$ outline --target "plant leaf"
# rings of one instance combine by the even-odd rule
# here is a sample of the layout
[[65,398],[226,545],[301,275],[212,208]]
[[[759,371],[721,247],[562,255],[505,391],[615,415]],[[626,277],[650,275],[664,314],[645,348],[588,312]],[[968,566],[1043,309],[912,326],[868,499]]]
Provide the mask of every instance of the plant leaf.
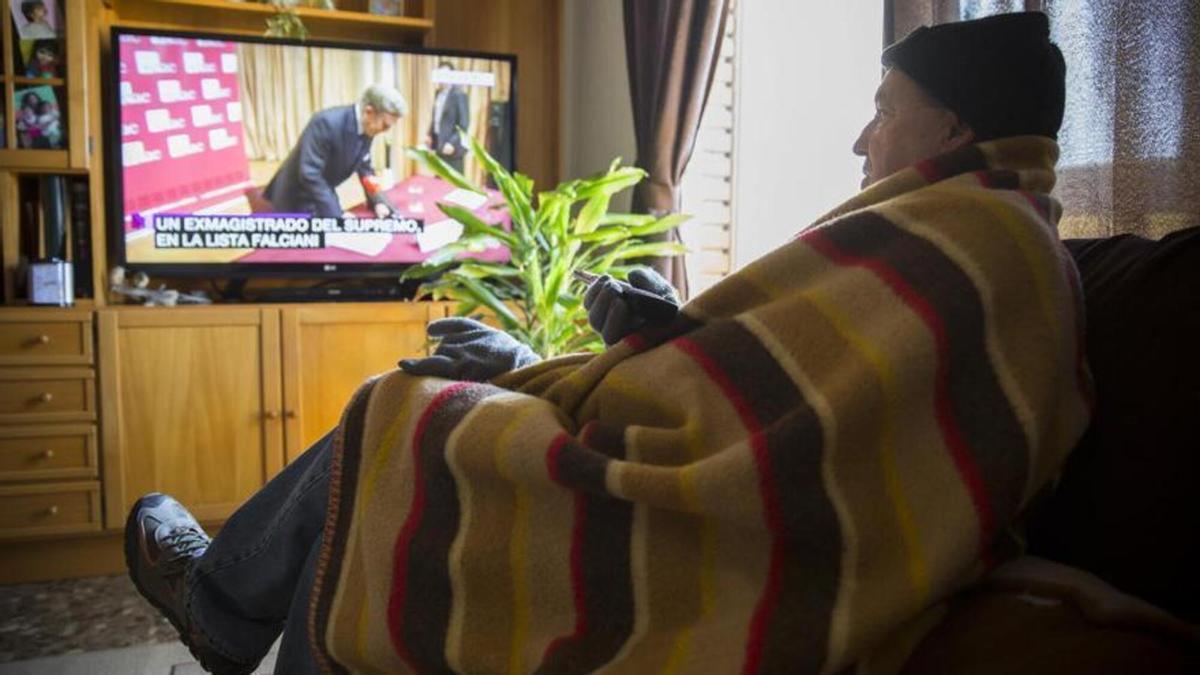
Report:
[[602,193],[589,198],[576,218],[573,230],[576,234],[585,234],[595,231],[600,218],[608,208],[610,196]]
[[645,236],[662,232],[667,231],[678,226],[692,217],[687,214],[675,213],[671,213],[649,223],[631,228],[631,234],[635,236]]
[[423,164],[444,180],[456,186],[486,196],[486,191],[469,180],[460,172],[440,158],[436,153],[422,148],[410,147],[405,150],[407,156]]
[[687,249],[684,245],[676,242],[654,242],[638,244],[624,248],[615,253],[613,260],[623,260],[632,258],[653,257],[667,257],[686,253]]
[[516,240],[512,234],[497,226],[485,222],[468,209],[457,205],[439,202],[437,206],[444,214],[464,225],[466,234],[475,235],[483,234],[499,240],[505,244],[511,247],[516,245]]

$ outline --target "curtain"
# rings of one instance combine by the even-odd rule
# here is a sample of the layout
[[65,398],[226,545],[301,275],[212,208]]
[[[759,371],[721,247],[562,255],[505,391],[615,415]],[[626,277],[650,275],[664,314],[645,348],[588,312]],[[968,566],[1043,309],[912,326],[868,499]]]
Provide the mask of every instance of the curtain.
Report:
[[1059,234],[1064,237],[1101,237],[1130,232],[1154,239],[1200,222],[1200,62],[1200,4],[1194,0],[1156,0],[1152,2],[1128,2],[1124,0],[886,0],[885,41],[897,40],[919,25],[979,17],[997,13],[1030,9],[1045,11],[1050,18],[1052,38],[1062,49],[1067,66],[1066,109],[1059,140],[1062,151],[1058,166],[1059,182],[1054,191],[1065,207]]
[[[510,99],[511,81],[506,62],[462,57],[420,56],[343,49],[288,47],[275,45],[239,44],[239,57],[245,143],[249,160],[281,163],[293,147],[313,113],[326,108],[356,102],[370,83],[390,84],[401,92],[409,105],[409,112],[386,137],[372,144],[372,162],[378,171],[390,166],[397,181],[418,171],[416,164],[405,156],[403,149],[423,143],[433,114],[435,90],[430,74],[443,60],[451,63],[460,71],[490,72],[495,77],[495,86],[466,86],[471,122],[468,132],[486,146],[487,118],[490,103]],[[483,168],[472,155],[466,156],[464,173],[478,184],[483,184]]]
[[[693,149],[701,117],[712,83],[727,18],[729,0],[624,0],[624,14],[627,66],[629,76],[638,164],[649,176],[636,187],[633,196],[632,211],[642,213],[664,214],[679,210],[679,185]],[[653,260],[654,267],[668,279],[686,299],[688,291],[684,258],[677,257]],[[659,240],[682,241],[677,228],[662,234]]]

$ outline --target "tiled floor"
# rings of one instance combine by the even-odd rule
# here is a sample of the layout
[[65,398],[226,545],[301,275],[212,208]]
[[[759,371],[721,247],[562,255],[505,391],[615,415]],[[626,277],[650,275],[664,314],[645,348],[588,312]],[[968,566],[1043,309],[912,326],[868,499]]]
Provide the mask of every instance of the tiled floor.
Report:
[[137,593],[127,576],[121,575],[42,583],[0,586],[0,663],[64,654],[71,654],[139,645],[177,642],[177,634],[171,625]]

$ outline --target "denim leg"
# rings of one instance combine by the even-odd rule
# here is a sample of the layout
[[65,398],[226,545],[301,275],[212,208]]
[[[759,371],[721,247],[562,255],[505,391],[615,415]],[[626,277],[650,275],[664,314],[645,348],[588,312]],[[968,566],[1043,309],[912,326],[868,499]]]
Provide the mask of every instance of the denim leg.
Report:
[[333,435],[328,433],[250,498],[229,519],[187,575],[187,609],[194,626],[206,634],[215,648],[231,659],[241,662],[256,662],[264,656],[283,629],[302,573],[325,524]]
[[308,627],[309,606],[315,580],[316,566],[323,536],[319,535],[309,553],[307,561],[298,580],[277,657],[274,671],[275,675],[318,675],[319,671],[313,653]]

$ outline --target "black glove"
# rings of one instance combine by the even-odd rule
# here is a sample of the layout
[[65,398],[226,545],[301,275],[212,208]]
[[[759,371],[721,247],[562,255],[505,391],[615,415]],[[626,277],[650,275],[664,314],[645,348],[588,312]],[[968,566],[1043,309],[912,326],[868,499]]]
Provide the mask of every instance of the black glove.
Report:
[[427,328],[427,334],[432,338],[441,340],[433,356],[419,359],[402,359],[398,365],[407,373],[420,376],[432,376],[457,380],[483,382],[502,374],[541,361],[539,357],[528,347],[505,332],[468,318],[456,317],[432,321]]
[[[667,323],[677,314],[680,302],[669,282],[651,269],[639,268],[629,271],[628,283],[618,281],[607,275],[602,276],[590,285],[584,297],[583,304],[588,311],[589,323],[601,336],[606,345],[612,345],[649,323]],[[649,315],[647,304],[632,296],[637,292],[631,289],[637,289],[667,302],[657,302],[655,314]],[[669,311],[670,305],[674,305],[674,312]],[[665,306],[668,311],[663,312],[660,308]]]

